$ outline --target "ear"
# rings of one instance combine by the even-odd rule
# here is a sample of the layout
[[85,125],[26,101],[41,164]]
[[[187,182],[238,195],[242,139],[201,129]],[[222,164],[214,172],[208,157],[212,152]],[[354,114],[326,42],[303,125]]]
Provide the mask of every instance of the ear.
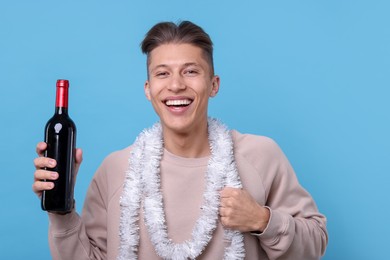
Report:
[[150,85],[148,81],[149,80],[147,80],[144,85],[144,91],[146,98],[150,101],[151,101],[150,90]]
[[212,86],[209,97],[215,97],[217,94],[219,90],[220,84],[220,80],[219,76],[215,75],[216,76],[213,76],[212,82]]

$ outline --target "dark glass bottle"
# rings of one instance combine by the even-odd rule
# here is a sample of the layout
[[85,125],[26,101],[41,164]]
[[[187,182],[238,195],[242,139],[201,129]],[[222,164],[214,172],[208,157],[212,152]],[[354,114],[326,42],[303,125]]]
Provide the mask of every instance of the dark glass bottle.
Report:
[[70,212],[74,206],[74,201],[73,197],[74,191],[74,177],[75,153],[76,127],[74,123],[68,115],[68,96],[69,80],[57,80],[56,89],[56,99],[55,114],[47,123],[45,129],[45,141],[47,144],[47,149],[45,152],[45,157],[54,158],[57,162],[56,167],[52,168],[46,168],[46,170],[58,172],[59,176],[57,180],[53,181],[55,187],[51,190],[43,191],[41,202],[42,209],[50,212],[65,213]]

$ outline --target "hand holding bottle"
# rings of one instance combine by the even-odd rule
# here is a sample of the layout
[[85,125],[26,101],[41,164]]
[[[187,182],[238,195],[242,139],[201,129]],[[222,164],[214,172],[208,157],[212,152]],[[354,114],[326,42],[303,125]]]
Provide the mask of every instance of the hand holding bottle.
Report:
[[[56,166],[56,161],[50,158],[44,157],[44,153],[48,145],[44,142],[37,143],[36,151],[39,157],[35,158],[34,163],[36,170],[34,173],[34,182],[32,186],[34,193],[40,198],[41,198],[43,190],[50,190],[54,188],[54,183],[52,182],[58,178],[58,174],[59,173],[47,170],[44,170],[44,168],[52,168]],[[75,178],[79,168],[82,162],[82,150],[79,148],[77,148],[75,154]],[[44,180],[52,180],[50,181],[42,181]]]

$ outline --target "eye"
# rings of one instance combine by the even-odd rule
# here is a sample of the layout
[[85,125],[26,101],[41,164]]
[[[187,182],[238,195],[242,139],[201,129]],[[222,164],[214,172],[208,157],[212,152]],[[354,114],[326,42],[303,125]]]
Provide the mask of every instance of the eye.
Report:
[[170,74],[166,71],[159,71],[155,73],[155,77],[160,78],[164,78],[168,76]]
[[184,72],[185,75],[192,76],[198,75],[200,73],[195,69],[186,69]]

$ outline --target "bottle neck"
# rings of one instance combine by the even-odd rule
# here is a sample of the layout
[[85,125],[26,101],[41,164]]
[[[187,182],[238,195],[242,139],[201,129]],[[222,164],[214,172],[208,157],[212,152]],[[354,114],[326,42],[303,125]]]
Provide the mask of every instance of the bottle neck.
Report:
[[56,114],[67,114],[68,112],[68,87],[58,86],[57,85],[56,96],[56,106],[55,104],[56,110]]
[[68,113],[68,108],[62,107],[56,107],[55,110],[55,114],[56,114],[63,115],[61,114],[67,115]]

